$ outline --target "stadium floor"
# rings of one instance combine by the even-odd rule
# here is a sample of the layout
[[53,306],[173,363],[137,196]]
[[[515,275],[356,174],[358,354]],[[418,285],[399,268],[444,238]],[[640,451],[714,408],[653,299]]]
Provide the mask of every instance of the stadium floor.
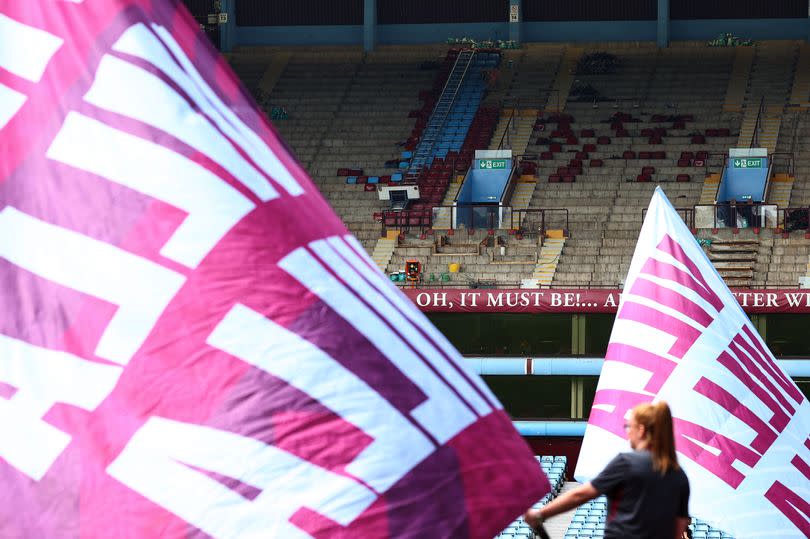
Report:
[[[571,510],[549,519],[545,524],[546,529],[551,539],[562,539],[571,522],[576,509]],[[579,485],[579,482],[566,482],[560,492],[560,494],[564,493]]]

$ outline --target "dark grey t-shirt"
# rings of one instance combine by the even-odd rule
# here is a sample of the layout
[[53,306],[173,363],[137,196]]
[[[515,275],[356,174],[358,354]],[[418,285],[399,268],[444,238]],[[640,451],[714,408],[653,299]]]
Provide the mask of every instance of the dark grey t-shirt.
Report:
[[683,470],[671,470],[664,475],[653,470],[650,451],[644,450],[618,454],[597,477],[591,482],[595,489],[608,497],[608,513],[604,539],[668,539],[674,536],[675,517],[688,517],[689,482]]

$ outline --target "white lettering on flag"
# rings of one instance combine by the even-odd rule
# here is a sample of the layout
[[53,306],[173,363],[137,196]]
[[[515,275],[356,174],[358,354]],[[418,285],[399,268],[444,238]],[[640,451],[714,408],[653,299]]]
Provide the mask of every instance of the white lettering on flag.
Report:
[[188,215],[160,251],[162,255],[192,268],[196,267],[200,262],[230,229],[255,207],[247,198],[202,166],[161,145],[122,131],[76,112],[70,112],[47,153],[49,158],[98,175],[104,178],[165,202],[186,211]]
[[[196,112],[189,103],[168,84],[142,68],[107,54],[101,61],[93,84],[84,99],[99,107],[145,123],[169,134],[210,158],[225,169],[263,201],[274,199],[279,195],[265,177],[243,158],[230,142],[201,114]],[[142,105],[149,102],[148,108]]]
[[[40,29],[23,24],[5,15],[0,12],[0,35],[7,46],[0,46],[0,67],[21,78],[31,82],[39,82],[50,60],[63,43],[62,39]],[[1,130],[22,107],[27,99],[25,95],[0,83],[0,128]],[[9,46],[15,43],[25,43],[25,46],[19,47]]]
[[429,359],[436,368],[454,389],[482,416],[488,413],[493,409],[463,377],[459,369],[444,358],[434,344],[426,339],[423,333],[393,304],[368,282],[369,276],[375,272],[368,268],[363,268],[357,260],[351,261],[357,258],[344,242],[337,237],[333,237],[326,240],[320,240],[309,244],[312,250],[326,266],[330,268],[377,312],[388,321],[421,356]]
[[91,412],[102,402],[113,389],[122,371],[121,367],[106,365],[85,360],[68,353],[43,348],[0,334],[0,381],[13,386],[17,390],[9,400],[0,398],[0,456],[10,464],[36,481],[40,480],[69,443],[71,436],[41,420],[55,403],[70,404]]
[[623,425],[630,409],[641,402],[663,399],[672,407],[679,460],[692,482],[692,514],[742,538],[777,534],[781,537],[806,537],[808,523],[799,516],[809,512],[802,506],[774,502],[778,499],[809,499],[810,482],[795,479],[810,457],[804,442],[810,429],[810,404],[773,358],[737,302],[659,189],[654,196],[640,235],[618,311],[575,476],[582,481],[594,477],[615,453],[627,447]]
[[23,24],[5,15],[0,12],[0,33],[5,44],[19,43],[23,45],[17,47],[7,46],[0,47],[0,67],[31,82],[39,82],[50,60],[63,43],[62,39],[40,29]]
[[26,96],[0,83],[0,128],[1,130],[22,107],[26,101]]
[[393,364],[425,393],[428,399],[415,408],[411,413],[440,443],[444,443],[475,421],[475,416],[471,411],[468,404],[460,399],[427,362],[393,329],[393,323],[374,312],[351,290],[327,270],[313,255],[303,248],[299,248],[282,259],[278,265],[317,296],[355,328],[366,336],[373,345]]
[[160,39],[142,24],[136,24],[125,32],[113,46],[113,50],[140,58],[153,64],[170,77],[215,124],[223,133],[237,143],[255,163],[265,171],[272,180],[282,186],[291,196],[301,195],[304,191],[290,173],[265,143],[230,110],[205,82],[174,38],[160,26],[152,26]]
[[[368,385],[324,352],[309,342],[243,305],[236,305],[225,317],[208,339],[209,344],[264,370],[302,391],[363,431],[374,440],[346,467],[346,471],[359,478],[379,492],[384,492],[433,451],[435,447],[420,431]],[[353,395],[349,400],[344,396],[348,394]]]
[[[189,424],[153,416],[133,436],[123,451],[107,469],[108,473],[130,488],[217,539],[251,539],[264,537],[311,538],[288,520],[301,508],[310,508],[344,526],[350,524],[378,498],[372,491],[350,478],[336,474],[280,449],[256,440],[214,428]],[[240,481],[262,491],[255,499],[249,500],[216,480],[190,467],[212,472]]]
[[0,211],[0,257],[43,278],[112,303],[119,306],[100,339],[95,352],[99,357],[125,365],[139,349],[167,305],[186,280],[183,276],[157,264],[111,245],[45,222],[7,206]]
[[[467,375],[468,380],[486,400],[491,409],[502,409],[501,404],[489,388],[480,377],[472,373],[458,352],[442,333],[437,330],[432,324],[424,323],[424,315],[416,308],[414,304],[390,286],[390,282],[377,269],[376,265],[359,242],[354,236],[347,235],[341,238],[335,236],[328,239],[329,244],[389,302],[407,318],[409,322],[423,332],[451,363]],[[459,383],[459,388],[464,388],[464,384]],[[462,389],[462,395],[467,393]]]

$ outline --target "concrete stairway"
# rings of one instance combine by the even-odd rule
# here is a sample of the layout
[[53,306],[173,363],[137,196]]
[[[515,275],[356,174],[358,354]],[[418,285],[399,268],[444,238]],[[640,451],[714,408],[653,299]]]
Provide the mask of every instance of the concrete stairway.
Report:
[[371,257],[375,264],[379,267],[381,271],[385,272],[392,257],[397,244],[397,237],[398,231],[389,231],[389,236],[379,238],[373,250]]
[[518,182],[511,198],[510,205],[514,210],[520,210],[528,208],[537,185],[536,181],[533,180],[529,181],[520,181]]
[[[757,146],[767,148],[769,153],[775,152],[782,121],[783,109],[785,108],[780,104],[771,104],[764,107],[762,121]],[[741,127],[740,133],[736,147],[745,148],[750,146],[757,120],[759,110],[757,104],[752,104],[746,110]]]
[[[534,108],[520,108],[516,109],[508,108],[501,109],[501,115],[490,143],[489,149],[493,150],[504,149],[511,149],[514,155],[524,155],[527,145],[532,134],[532,129],[538,114],[538,110]],[[514,110],[514,117],[511,115]]]
[[454,205],[457,196],[463,184],[464,176],[457,176],[456,180],[449,184],[442,203],[443,208],[434,208],[432,227],[435,230],[447,230],[452,228],[451,211],[449,207]]
[[[547,520],[544,524],[544,526],[551,539],[563,539],[573,519],[576,509],[572,509],[570,510],[555,516]],[[580,483],[571,481],[565,483],[558,496],[580,486]]]
[[806,271],[803,277],[800,277],[800,285],[804,288],[810,288],[810,256],[807,257]]
[[759,241],[751,238],[746,240],[714,240],[708,247],[707,254],[717,270],[728,286],[751,286],[754,276],[755,266],[759,249]]
[[795,178],[784,173],[779,173],[770,179],[770,187],[767,202],[776,205],[780,208],[787,208],[790,204],[790,197]]
[[504,209],[503,218],[501,229],[519,229],[521,225],[519,214],[515,211],[528,209],[536,187],[536,181],[532,180],[520,181],[517,184],[509,202],[509,206]]
[[544,108],[544,113],[562,112],[566,108],[566,103],[576,76],[576,66],[584,50],[580,47],[567,47],[563,57],[553,85],[549,93],[548,100]]
[[804,109],[810,108],[810,45],[802,42],[799,46],[799,53],[793,85],[789,102],[790,106],[795,106]]
[[738,147],[749,147],[753,139],[754,130],[761,100],[765,104],[759,132],[756,137],[756,146],[767,148],[770,153],[775,153],[785,105],[790,95],[795,71],[797,44],[792,41],[763,42],[756,46],[755,60],[749,78],[748,91],[745,103],[745,116],[738,141]]
[[280,51],[273,54],[270,59],[268,66],[259,82],[259,88],[268,94],[271,94],[274,87],[284,71],[292,55],[291,51]]
[[715,203],[721,177],[720,173],[712,173],[704,179],[703,186],[699,200],[699,205],[710,205]]
[[556,239],[546,238],[540,251],[537,264],[532,275],[532,279],[536,279],[538,286],[550,286],[553,280],[565,242],[565,238]]
[[755,51],[754,47],[736,47],[734,62],[723,106],[723,110],[727,112],[742,112],[745,101],[746,91],[753,61]]

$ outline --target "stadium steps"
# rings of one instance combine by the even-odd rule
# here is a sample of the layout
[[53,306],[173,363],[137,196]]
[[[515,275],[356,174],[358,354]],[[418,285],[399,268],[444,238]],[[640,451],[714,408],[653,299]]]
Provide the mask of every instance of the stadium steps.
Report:
[[757,135],[757,146],[767,148],[770,153],[775,153],[785,105],[789,98],[795,72],[797,53],[797,43],[790,41],[775,41],[758,44],[755,48],[755,58],[748,82],[748,91],[745,103],[745,115],[739,137],[737,147],[749,147],[753,138],[760,102],[764,100],[765,105],[761,122],[761,130]]
[[[550,539],[564,539],[566,530],[568,529],[575,513],[577,509],[572,509],[548,519],[544,524],[544,526],[550,537]],[[564,484],[559,494],[565,493],[581,485],[577,482],[569,481]]]
[[[577,484],[565,482],[567,459],[563,456],[552,457],[548,456],[536,456],[537,461],[542,467],[549,480],[551,487],[551,492],[532,506],[533,510],[542,507],[561,493],[570,489]],[[523,520],[521,515],[496,537],[496,539],[532,539],[533,534],[530,528]],[[564,531],[567,527],[567,521],[571,521],[569,513],[564,513],[556,517],[550,519],[546,522],[545,527],[552,539],[562,539]]]
[[[534,194],[537,185],[537,181],[526,181],[520,180],[517,184],[510,200],[510,206],[515,210],[520,210],[528,208]],[[519,222],[515,224],[519,226]]]
[[[500,113],[500,117],[489,146],[489,150],[508,149],[512,149],[513,156],[522,155],[526,152],[526,148],[531,137],[533,126],[538,114],[538,109],[534,108],[503,108]],[[514,110],[514,117],[511,116]]]
[[806,109],[810,108],[810,45],[802,42],[799,46],[799,53],[796,70],[790,97],[789,104],[802,109]]
[[779,173],[770,179],[770,187],[767,200],[768,204],[774,204],[781,208],[785,208],[789,207],[791,193],[795,178],[785,173]]
[[268,94],[271,94],[277,82],[281,76],[290,60],[292,53],[288,51],[279,51],[271,56],[269,63],[259,82],[259,88]]
[[443,199],[441,208],[434,208],[431,226],[434,230],[448,230],[452,228],[451,215],[451,211],[450,207],[454,206],[456,198],[463,184],[464,175],[457,175],[455,181],[451,182],[448,186]]
[[[460,190],[463,184],[463,176],[461,176],[461,179],[450,183],[445,194],[442,204],[444,206],[451,206],[453,205]],[[442,228],[440,227],[434,227],[435,228]]]
[[707,255],[728,286],[750,286],[754,278],[755,266],[761,242],[757,240],[721,240],[717,239],[710,244],[707,251]]
[[765,109],[765,118],[763,130],[759,137],[759,145],[768,149],[768,153],[771,154],[775,152],[782,122],[784,105],[767,105]]
[[397,244],[397,231],[389,231],[389,235],[394,237],[382,237],[378,239],[373,251],[371,257],[375,264],[379,267],[381,271],[385,272],[391,259]]
[[441,133],[452,110],[466,75],[473,63],[476,54],[474,50],[466,49],[459,52],[442,91],[431,114],[421,139],[414,153],[413,159],[405,177],[415,177],[422,168],[429,166],[434,154],[434,150],[439,142]]
[[561,112],[565,110],[566,105],[576,73],[576,65],[583,53],[583,47],[567,47],[561,62],[552,87],[549,93],[548,99],[543,112]]
[[718,173],[712,173],[704,179],[703,186],[700,196],[699,205],[711,205],[715,204],[717,192],[719,187],[721,175]]
[[802,288],[810,288],[810,256],[808,256],[806,267],[805,275],[799,278],[800,284]]
[[565,242],[565,237],[558,239],[546,238],[541,248],[536,266],[531,278],[536,280],[538,286],[550,286],[554,278],[555,272],[560,259]]
[[742,112],[745,101],[747,86],[754,58],[755,51],[755,47],[736,47],[734,62],[723,105],[723,111],[730,112]]

